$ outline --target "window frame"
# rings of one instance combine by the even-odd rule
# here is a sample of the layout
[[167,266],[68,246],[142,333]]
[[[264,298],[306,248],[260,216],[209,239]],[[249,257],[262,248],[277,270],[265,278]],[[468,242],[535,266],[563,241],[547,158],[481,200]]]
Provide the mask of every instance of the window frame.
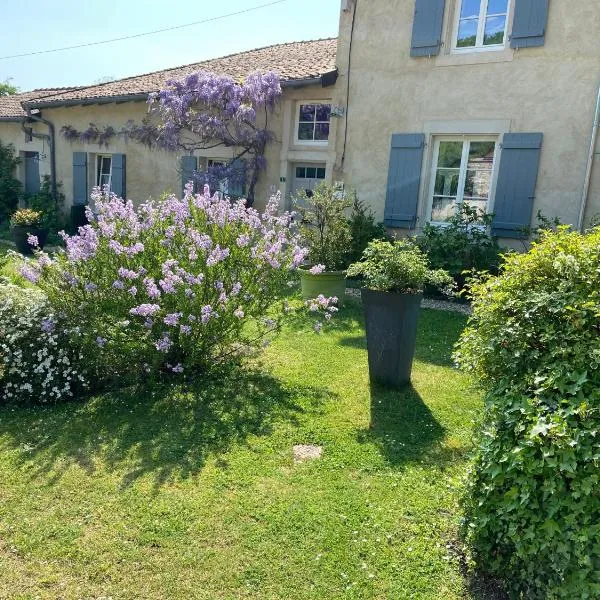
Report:
[[104,158],[108,158],[110,161],[110,170],[108,174],[108,183],[109,191],[112,191],[112,176],[113,158],[112,154],[96,154],[95,184],[95,186],[103,188],[103,185],[99,182],[103,174],[101,170],[101,164]]
[[[300,100],[302,101],[297,101],[296,106],[294,128],[294,141],[295,145],[302,145],[322,147],[328,146],[331,138],[331,125],[332,121],[331,112],[333,108],[333,102],[330,100]],[[315,105],[330,106],[329,132],[327,140],[303,140],[299,139],[300,119],[300,115],[301,107],[307,105]],[[315,119],[313,122],[313,139],[316,129],[316,125],[320,123],[326,123],[323,121],[316,121],[316,112],[315,110]]]
[[476,40],[476,45],[469,47],[458,47],[458,36],[461,18],[461,13],[462,5],[465,0],[456,0],[454,21],[452,29],[452,38],[451,53],[456,54],[466,54],[476,52],[497,52],[507,49],[508,35],[512,14],[513,4],[513,0],[507,0],[507,6],[505,16],[504,38],[502,44],[483,45],[483,39],[485,32],[485,27],[486,21],[489,16],[497,16],[505,13],[495,13],[488,15],[489,0],[481,0],[480,11],[478,19],[478,24]]
[[[496,134],[470,134],[451,135],[446,134],[442,135],[434,135],[431,139],[433,147],[431,161],[429,165],[429,185],[426,205],[425,222],[438,227],[446,227],[450,225],[447,221],[433,221],[432,215],[439,156],[440,142],[462,142],[463,144],[456,202],[457,206],[462,206],[464,199],[466,176],[468,169],[468,156],[471,142],[494,142],[495,146],[491,172],[488,202],[485,211],[488,214],[492,213],[494,208],[496,187],[499,168],[502,135]],[[476,225],[473,227],[485,227]]]

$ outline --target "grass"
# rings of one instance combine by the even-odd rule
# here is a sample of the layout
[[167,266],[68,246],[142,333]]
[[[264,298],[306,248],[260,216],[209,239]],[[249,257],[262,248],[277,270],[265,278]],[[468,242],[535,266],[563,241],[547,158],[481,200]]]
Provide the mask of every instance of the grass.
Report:
[[[47,407],[0,407],[0,598],[225,599],[433,599],[486,598],[464,579],[454,548],[458,521],[458,502],[473,422],[480,408],[480,398],[469,389],[466,379],[451,366],[450,351],[466,321],[462,315],[423,310],[412,386],[400,391],[369,386],[364,335],[359,309],[349,307],[326,334],[317,335],[304,328],[289,329],[268,350],[260,368],[234,373],[182,389],[129,390],[95,397],[86,402]],[[324,455],[319,461],[295,465],[291,457],[294,444],[320,444]]]

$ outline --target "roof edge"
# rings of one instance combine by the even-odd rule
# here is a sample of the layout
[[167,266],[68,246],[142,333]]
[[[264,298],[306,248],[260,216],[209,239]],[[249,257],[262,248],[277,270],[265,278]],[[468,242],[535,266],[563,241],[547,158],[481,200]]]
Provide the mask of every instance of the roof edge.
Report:
[[[25,110],[32,109],[52,108],[64,106],[76,106],[110,104],[114,103],[147,101],[148,97],[151,92],[142,93],[108,96],[87,98],[68,100],[47,100],[43,98],[39,100],[36,99],[22,102],[21,105]],[[329,78],[337,73],[337,68],[336,70],[311,78],[286,80],[281,82],[282,88],[295,88],[316,85],[325,85]]]

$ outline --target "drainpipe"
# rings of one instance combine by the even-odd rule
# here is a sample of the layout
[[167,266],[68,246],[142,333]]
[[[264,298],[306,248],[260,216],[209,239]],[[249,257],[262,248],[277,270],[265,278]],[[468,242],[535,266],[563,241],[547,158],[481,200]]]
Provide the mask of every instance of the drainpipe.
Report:
[[48,127],[49,133],[47,134],[42,134],[31,131],[25,129],[25,121],[22,122],[22,127],[24,131],[34,137],[47,140],[49,145],[50,153],[50,177],[52,197],[56,205],[58,196],[57,192],[56,169],[55,135],[55,128],[52,122],[37,115],[31,113],[30,109],[27,109],[27,119],[43,123]]
[[592,170],[594,160],[596,144],[598,137],[598,131],[600,123],[600,85],[599,87],[596,108],[592,130],[592,134],[587,165],[581,202],[581,206],[578,223],[578,230],[583,232],[584,219],[588,201]]

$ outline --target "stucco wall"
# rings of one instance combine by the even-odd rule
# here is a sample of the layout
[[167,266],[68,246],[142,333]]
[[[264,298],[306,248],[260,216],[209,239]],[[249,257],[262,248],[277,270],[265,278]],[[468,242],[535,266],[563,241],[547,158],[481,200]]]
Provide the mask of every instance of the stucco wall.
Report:
[[[47,108],[42,111],[43,117],[53,122],[56,129],[56,152],[57,180],[63,184],[67,209],[71,206],[73,197],[73,152],[102,153],[122,153],[126,155],[126,179],[127,196],[137,203],[151,197],[157,198],[165,191],[181,193],[180,154],[148,149],[141,144],[116,137],[110,140],[107,148],[94,143],[69,142],[59,133],[62,126],[69,125],[80,131],[86,130],[91,122],[101,129],[108,124],[118,130],[131,120],[139,122],[146,116],[147,105],[143,102]],[[331,101],[336,86],[324,88],[318,84],[299,88],[286,88],[282,99],[270,117],[269,127],[274,133],[275,139],[267,148],[267,170],[261,174],[256,193],[256,208],[263,208],[271,194],[280,189],[288,207],[292,165],[294,161],[327,163],[329,179],[335,162],[335,132],[338,122],[332,123],[329,145],[320,147],[298,145],[294,143],[294,128],[297,102],[302,100]],[[0,139],[5,143],[13,143],[18,151],[43,151],[43,145],[39,139],[28,143],[19,123],[0,122]],[[196,153],[199,157],[230,159],[233,155],[232,149],[217,148]],[[46,143],[44,157],[40,164],[40,175],[50,172],[50,152]],[[94,162],[90,160],[88,170],[89,187],[94,184]],[[33,128],[42,133],[47,133],[47,127],[37,123]]]
[[[438,57],[413,59],[409,55],[415,0],[358,0],[352,47],[349,95],[346,99],[348,57],[352,12],[356,0],[349,0],[350,10],[341,12],[338,63],[341,76],[337,86],[339,103],[348,104],[348,131],[344,165],[338,164],[339,173],[375,211],[379,218],[383,218],[391,134],[434,131],[436,121],[446,128],[449,121],[481,121],[490,123],[490,130],[505,122],[511,132],[544,132],[544,139],[533,215],[540,209],[548,216],[559,216],[564,222],[576,223],[579,211],[597,91],[600,79],[600,8],[596,2],[569,2],[558,0],[552,1],[544,47],[457,57],[449,54],[449,27],[456,0],[447,0],[442,55]],[[600,155],[596,160],[587,216],[600,212]],[[424,223],[426,198],[429,191],[429,177],[422,177],[418,228]],[[340,133],[337,149],[339,157],[344,153],[343,137]],[[429,173],[430,165],[424,165],[424,174]]]

